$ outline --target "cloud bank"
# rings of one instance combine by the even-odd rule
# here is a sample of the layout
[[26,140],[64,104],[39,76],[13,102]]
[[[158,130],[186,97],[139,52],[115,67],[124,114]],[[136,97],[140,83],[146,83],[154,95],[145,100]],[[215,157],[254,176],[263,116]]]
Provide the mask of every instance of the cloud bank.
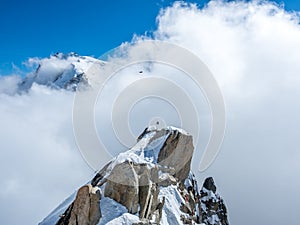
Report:
[[1,142],[0,146],[1,150],[1,185],[0,200],[1,220],[7,224],[35,224],[42,219],[43,215],[51,210],[65,198],[67,193],[71,193],[82,183],[86,182],[88,178],[93,174],[82,160],[79,152],[76,148],[74,137],[72,135],[72,124],[71,115],[73,95],[67,92],[51,90],[45,87],[34,85],[27,94],[10,96],[2,94],[0,96],[0,103],[1,127],[0,132]]
[[[299,175],[300,143],[299,139],[300,109],[299,101],[300,95],[300,65],[298,61],[300,57],[300,37],[299,14],[295,12],[288,12],[278,5],[266,1],[234,2],[211,1],[206,7],[200,8],[193,4],[177,3],[161,11],[157,18],[157,29],[154,33],[154,38],[183,46],[198,55],[201,60],[205,62],[215,76],[223,92],[227,109],[227,131],[221,152],[213,165],[204,173],[195,172],[200,180],[209,174],[216,177],[217,184],[228,206],[231,224],[294,224],[298,223],[297,210],[300,206],[297,192],[300,187]],[[35,84],[26,93],[16,94],[17,84],[21,81],[17,75],[0,78],[0,109],[1,123],[0,134],[1,140],[0,145],[1,153],[0,162],[1,178],[0,209],[2,222],[6,224],[33,224],[40,220],[76,188],[86,181],[93,173],[84,162],[76,148],[72,130],[72,108],[73,94],[63,90],[54,90],[44,86]],[[201,156],[195,155],[194,161],[199,161]],[[14,216],[17,211],[19,216]]]
[[208,66],[212,70],[222,89],[227,107],[227,131],[221,152],[215,163],[206,173],[216,176],[222,188],[222,192],[229,205],[231,224],[269,224],[292,223],[297,223],[296,209],[300,207],[295,192],[300,187],[299,174],[300,165],[296,163],[300,160],[298,132],[300,106],[298,102],[300,95],[299,87],[300,81],[300,67],[298,61],[300,54],[300,37],[299,14],[295,12],[286,12],[281,6],[268,2],[235,2],[225,3],[221,1],[212,1],[204,9],[199,9],[194,5],[190,5],[179,3],[162,11],[158,17],[158,28],[155,34],[156,38],[184,46],[199,56]]

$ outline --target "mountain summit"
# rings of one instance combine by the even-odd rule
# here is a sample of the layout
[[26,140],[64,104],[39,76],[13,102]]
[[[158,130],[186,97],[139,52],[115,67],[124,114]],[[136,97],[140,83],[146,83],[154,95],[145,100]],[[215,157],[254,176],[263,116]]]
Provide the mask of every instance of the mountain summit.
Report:
[[89,56],[81,56],[76,53],[70,53],[66,54],[62,53],[56,53],[47,58],[37,59],[39,58],[33,58],[29,60],[28,64],[36,67],[35,71],[30,73],[20,82],[19,87],[19,91],[25,91],[29,89],[35,83],[40,85],[44,85],[53,88],[60,89],[64,89],[74,91],[78,88],[79,85],[87,85],[90,83],[89,78],[87,74],[89,69],[93,66],[98,65],[99,67],[103,66],[106,62],[100,60]]
[[218,193],[212,176],[208,178],[203,182],[203,187],[199,189],[196,178],[191,170],[191,163],[194,149],[192,136],[181,129],[173,127],[168,127],[163,129],[148,128],[138,137],[136,145],[127,151],[119,154],[98,171],[94,178],[67,199],[43,220],[39,225],[101,225],[105,224],[112,225],[117,224],[148,225],[152,224],[171,225],[187,224],[228,225],[227,210],[223,200]]

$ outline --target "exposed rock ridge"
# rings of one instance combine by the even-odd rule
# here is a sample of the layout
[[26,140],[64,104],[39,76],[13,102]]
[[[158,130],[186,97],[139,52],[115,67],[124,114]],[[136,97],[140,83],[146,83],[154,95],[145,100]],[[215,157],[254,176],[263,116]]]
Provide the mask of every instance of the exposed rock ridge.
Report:
[[[138,216],[138,222],[131,222],[135,225],[146,224],[195,224],[218,225],[228,225],[227,212],[224,202],[216,191],[216,187],[211,177],[206,179],[200,191],[194,175],[190,170],[192,157],[194,150],[192,136],[184,132],[179,129],[170,127],[165,129],[158,130],[152,129],[145,129],[143,133],[139,136],[137,145],[127,152],[121,154],[109,162],[95,175],[90,184],[84,186],[79,189],[75,199],[67,208],[56,224],[57,225],[101,225],[106,223],[101,223],[101,189],[103,192],[105,199],[112,199],[127,209],[128,214],[124,214],[124,218],[116,221],[127,221],[130,215]],[[166,218],[164,213],[168,211],[171,203],[169,197],[165,193],[172,193],[179,196],[174,198],[178,203],[177,209],[181,216],[176,219]],[[114,224],[113,220],[108,224]],[[103,214],[104,217],[108,215]]]

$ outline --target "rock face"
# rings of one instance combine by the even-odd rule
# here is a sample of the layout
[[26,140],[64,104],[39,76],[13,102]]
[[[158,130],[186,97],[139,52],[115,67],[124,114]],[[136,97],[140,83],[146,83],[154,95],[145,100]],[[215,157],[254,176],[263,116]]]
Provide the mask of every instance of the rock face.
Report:
[[227,210],[223,200],[217,192],[217,190],[213,178],[211,177],[205,179],[203,186],[199,194],[197,183],[193,174],[191,172],[189,178],[185,180],[185,184],[180,183],[179,187],[179,191],[182,196],[184,200],[180,207],[182,212],[186,213],[186,215],[181,215],[181,219],[184,224],[191,224],[195,223],[209,225],[229,225],[227,215]]
[[192,136],[181,133],[177,130],[175,130],[169,135],[158,155],[158,164],[165,166],[169,168],[174,168],[175,172],[174,176],[180,181],[184,181],[188,176],[190,171],[190,167],[194,149],[193,144]]
[[135,164],[131,162],[126,161],[122,163],[115,166],[110,174],[107,178],[104,194],[105,196],[113,199],[127,208],[129,213],[135,214],[135,213],[139,212],[139,217],[142,219],[148,219],[151,214],[153,210],[155,210],[158,204],[158,186],[156,182],[155,183],[155,178],[158,177],[158,171],[156,167],[152,168],[148,168],[147,164]]
[[209,178],[206,178],[203,184],[203,188],[207,189],[208,190],[214,192],[212,193],[216,193],[216,187],[214,181],[212,177],[207,177]]
[[[223,201],[217,192],[215,183],[212,177],[206,179],[201,190],[199,190],[196,178],[191,171],[191,162],[194,149],[192,136],[181,130],[176,128],[170,127],[162,130],[147,129],[138,137],[138,141],[136,145],[126,152],[121,153],[105,165],[95,176],[89,184],[84,186],[78,190],[75,200],[63,208],[64,212],[57,221],[55,225],[79,225],[130,224],[140,225],[141,224],[159,224],[163,225],[172,224],[198,224],[202,223],[208,225],[228,225],[227,215],[227,211]],[[53,225],[52,221],[56,214],[54,214],[45,219],[40,225]],[[104,198],[101,199],[101,189],[104,193]],[[103,214],[102,218],[101,210]]]
[[135,214],[138,210],[139,195],[139,182],[138,177],[131,162],[126,161],[126,162],[116,165],[109,176],[106,184],[104,193],[105,197],[109,197],[113,199],[123,205],[127,208],[129,213]]
[[56,224],[57,225],[96,225],[99,221],[101,217],[100,205],[99,203],[101,198],[101,194],[99,189],[92,188],[92,185],[85,185],[78,190],[76,198],[72,204],[68,208]]
[[[164,186],[175,185],[179,181],[183,181],[188,177],[190,170],[190,165],[194,149],[193,145],[192,136],[181,133],[177,130],[171,130],[161,129],[163,130],[155,131],[148,141],[148,146],[155,140],[166,135],[166,139],[157,153],[157,165],[150,165],[147,163],[138,163],[130,161],[126,161],[115,166],[106,178],[106,184],[104,194],[105,197],[111,198],[123,205],[128,209],[128,212],[134,214],[138,212],[141,219],[150,219],[152,214],[158,208],[159,202],[158,198],[159,186]],[[139,136],[138,140],[145,138],[145,136],[152,131],[145,129],[143,133]],[[147,152],[143,152],[144,155],[149,155],[153,149],[148,149]],[[159,173],[164,175],[159,177]],[[101,177],[100,175],[96,175],[96,177]]]
[[201,217],[199,221],[208,225],[227,225],[229,224],[227,216],[227,210],[223,200],[217,192],[216,187],[214,183],[214,181],[212,177],[210,177],[205,180],[202,188],[200,192],[200,209],[199,209]]

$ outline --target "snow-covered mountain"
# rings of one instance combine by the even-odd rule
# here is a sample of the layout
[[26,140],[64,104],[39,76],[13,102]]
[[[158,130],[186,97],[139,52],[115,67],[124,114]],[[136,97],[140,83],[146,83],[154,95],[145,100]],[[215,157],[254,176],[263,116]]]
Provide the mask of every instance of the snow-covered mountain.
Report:
[[76,224],[80,225],[129,224],[137,225],[142,224],[159,224],[164,225],[195,224],[218,225],[228,225],[227,212],[224,202],[216,190],[213,178],[208,178],[204,181],[203,186],[200,190],[196,179],[191,170],[191,162],[194,150],[192,136],[180,129],[172,127],[162,129],[148,128],[138,137],[136,145],[127,151],[119,154],[104,166],[89,183],[83,186],[69,197],[43,220],[39,225],[67,225]]
[[79,84],[88,85],[89,83],[89,77],[87,76],[87,72],[91,66],[96,64],[100,66],[105,64],[105,62],[94,58],[89,56],[79,56],[78,54],[74,53],[65,54],[61,53],[57,53],[47,58],[39,59],[35,58],[29,59],[28,65],[35,66],[38,68],[36,70],[26,76],[19,85],[19,91],[25,91],[29,89],[34,83],[41,85],[45,85],[54,88],[63,88],[69,90],[76,90]]
[[[149,224],[173,225],[181,224],[228,225],[227,212],[224,202],[216,190],[213,178],[207,178],[200,189],[191,168],[191,163],[194,150],[192,136],[183,130],[173,127],[160,129],[153,127],[149,127],[138,137],[136,145],[127,151],[119,154],[104,166],[89,183],[80,188],[62,203],[38,225],[69,225],[74,224],[78,225]],[[63,89],[75,91],[82,86],[90,85],[94,81],[90,70],[91,66],[103,67],[106,62],[87,56],[80,56],[75,53],[66,54],[58,53],[47,58],[41,59],[31,59],[28,63],[36,65],[36,70],[26,76],[19,84],[19,91],[28,91],[34,83],[57,89]]]

